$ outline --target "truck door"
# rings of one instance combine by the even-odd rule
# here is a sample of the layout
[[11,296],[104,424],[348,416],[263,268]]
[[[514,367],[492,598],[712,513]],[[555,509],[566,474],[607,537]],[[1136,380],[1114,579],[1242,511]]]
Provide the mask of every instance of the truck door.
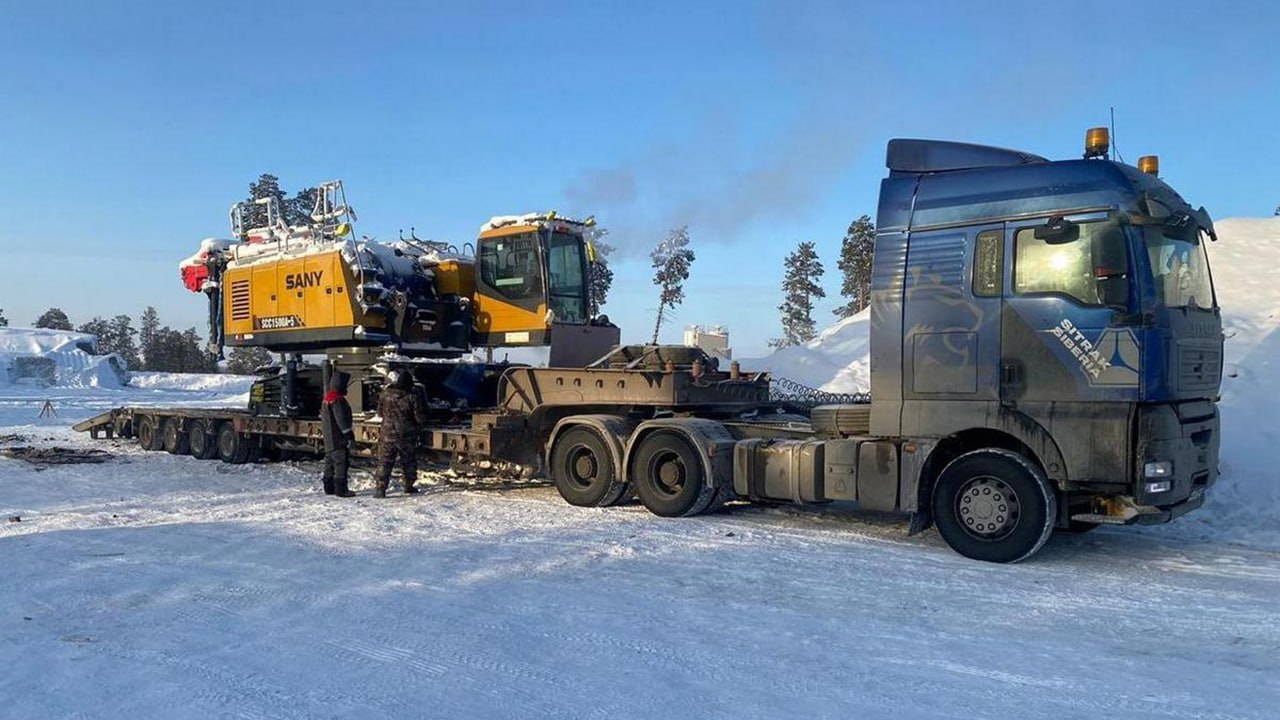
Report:
[[1005,405],[1025,405],[1040,402],[1085,402],[1135,399],[1139,383],[1140,363],[1137,340],[1131,329],[1112,322],[1129,307],[1128,261],[1123,231],[1102,212],[1068,218],[1063,232],[1048,227],[1045,218],[1009,224],[1006,240],[1006,255],[1011,259],[1005,293],[1001,395]]
[[956,425],[973,426],[999,398],[999,377],[1003,228],[1002,224],[911,233],[906,267],[903,327],[903,435],[953,432]]

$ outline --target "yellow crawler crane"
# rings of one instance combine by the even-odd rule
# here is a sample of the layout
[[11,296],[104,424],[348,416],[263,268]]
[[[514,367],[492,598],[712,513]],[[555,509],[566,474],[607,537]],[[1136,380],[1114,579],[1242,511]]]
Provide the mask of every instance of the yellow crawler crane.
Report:
[[[287,226],[273,197],[231,207],[233,241],[205,240],[199,253],[181,265],[188,288],[210,295],[211,344],[217,352],[224,346],[260,346],[279,353],[322,352],[335,348],[382,347],[410,356],[454,357],[478,347],[551,345],[553,337],[569,339],[579,346],[587,334],[610,336],[612,340],[592,343],[602,352],[617,341],[617,332],[604,332],[611,325],[589,317],[588,289],[592,251],[583,234],[595,222],[565,219],[552,212],[493,218],[482,227],[473,252],[411,236],[391,243],[352,239],[355,214],[346,202],[341,180],[321,184],[309,226]],[[266,222],[260,227],[246,228],[245,219],[255,211]]]
[[287,355],[279,400],[286,412],[298,405],[298,372],[303,369],[301,354],[323,354],[356,373],[385,354],[409,358],[457,358],[477,348],[551,346],[551,365],[580,367],[598,358],[619,342],[619,330],[604,317],[590,317],[588,291],[593,251],[584,234],[595,222],[564,219],[554,212],[495,217],[483,225],[474,245],[457,246],[419,239],[415,234],[388,243],[354,237],[355,213],[347,203],[341,180],[320,184],[309,224],[290,226],[283,219],[274,197],[234,205],[230,211],[233,240],[206,239],[198,252],[180,265],[187,288],[209,295],[210,351],[220,356],[224,347],[258,346]]

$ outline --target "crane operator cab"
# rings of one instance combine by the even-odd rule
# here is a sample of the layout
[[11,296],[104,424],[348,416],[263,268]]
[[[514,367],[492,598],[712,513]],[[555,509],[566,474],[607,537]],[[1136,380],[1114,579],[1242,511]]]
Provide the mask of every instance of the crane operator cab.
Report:
[[594,250],[584,236],[595,220],[577,221],[559,217],[554,211],[549,213],[494,217],[482,226],[477,242],[475,263],[474,344],[478,346],[551,346],[550,365],[563,367],[582,366],[604,355],[619,342],[621,332],[604,317],[591,318],[589,295],[590,267]]

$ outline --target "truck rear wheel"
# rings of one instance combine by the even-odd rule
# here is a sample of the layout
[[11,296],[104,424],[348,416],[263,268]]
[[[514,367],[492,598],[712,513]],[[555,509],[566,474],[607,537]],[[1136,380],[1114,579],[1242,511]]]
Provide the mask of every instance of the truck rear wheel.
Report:
[[158,417],[150,415],[144,415],[136,419],[137,433],[140,446],[146,451],[157,451],[163,448],[163,440],[158,423]]
[[566,430],[557,437],[551,453],[551,474],[558,492],[569,503],[576,506],[599,507],[615,504],[624,494],[626,486],[604,439],[592,428],[580,425]]
[[220,459],[224,462],[234,464],[243,464],[249,461],[251,457],[250,438],[237,431],[230,423],[222,423],[219,429],[217,437],[217,448]]
[[187,433],[181,429],[180,419],[171,416],[164,421],[162,432],[163,447],[168,453],[178,455],[187,454],[189,449]]
[[199,459],[206,460],[216,457],[218,453],[216,421],[201,418],[197,418],[189,424],[188,435],[188,442],[191,455]]
[[672,431],[660,430],[641,438],[632,465],[632,480],[642,504],[653,513],[665,517],[677,517],[695,515],[706,511],[716,497],[716,489],[709,484],[700,454],[683,435]]
[[1040,549],[1051,533],[1056,515],[1056,497],[1048,481],[1037,467],[1018,454],[1007,450],[993,448],[969,452],[955,459],[945,467],[937,481],[933,495],[933,514],[940,533],[949,546],[964,556],[984,561],[1004,563],[1025,559]]

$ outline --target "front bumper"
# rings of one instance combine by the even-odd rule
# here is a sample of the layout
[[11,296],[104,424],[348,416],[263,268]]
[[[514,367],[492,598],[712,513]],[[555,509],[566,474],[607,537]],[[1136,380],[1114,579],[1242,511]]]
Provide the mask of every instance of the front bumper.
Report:
[[1205,499],[1205,488],[1194,488],[1186,499],[1172,505],[1147,509],[1132,518],[1127,524],[1154,525],[1167,523],[1201,506]]
[[[1203,492],[1215,482],[1218,474],[1219,420],[1216,404],[1207,400],[1177,404],[1143,406],[1139,409],[1138,440],[1134,502],[1138,505],[1165,508],[1181,507],[1195,495],[1201,496],[1195,507],[1203,503]],[[1141,477],[1145,462],[1158,460],[1171,461],[1173,465],[1173,476],[1156,478]],[[1146,483],[1153,480],[1168,480],[1171,484],[1170,490],[1156,493],[1146,492]]]

